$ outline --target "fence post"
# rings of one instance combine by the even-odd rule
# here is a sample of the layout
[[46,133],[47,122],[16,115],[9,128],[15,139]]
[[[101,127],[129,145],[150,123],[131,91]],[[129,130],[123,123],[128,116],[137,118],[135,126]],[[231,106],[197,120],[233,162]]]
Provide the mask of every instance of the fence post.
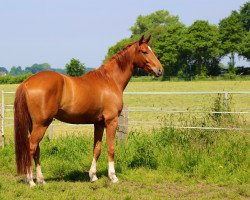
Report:
[[53,123],[54,119],[53,119],[49,127],[49,140],[52,140],[53,136]]
[[225,111],[228,111],[228,92],[224,92],[224,105]]
[[4,107],[5,109],[4,104],[4,93],[5,92],[1,91],[1,98],[2,102],[1,100],[0,110],[1,116],[0,115],[1,120],[0,135],[0,147],[4,147]]
[[128,131],[128,107],[126,106],[124,106],[120,115],[118,119],[118,126],[117,130],[118,134],[118,139],[120,140],[124,140],[126,138]]

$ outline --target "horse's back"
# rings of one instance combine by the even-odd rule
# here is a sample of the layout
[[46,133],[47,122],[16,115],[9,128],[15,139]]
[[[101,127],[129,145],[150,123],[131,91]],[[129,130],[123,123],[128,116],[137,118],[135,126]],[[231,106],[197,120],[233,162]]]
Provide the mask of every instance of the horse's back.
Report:
[[122,93],[116,89],[115,84],[97,70],[80,77],[72,77],[49,71],[43,71],[32,76],[22,83],[25,88],[27,95],[27,100],[30,113],[32,117],[35,121],[39,121],[39,123],[43,123],[54,118],[70,123],[94,123],[102,120],[105,115],[111,116],[115,115],[122,109]]

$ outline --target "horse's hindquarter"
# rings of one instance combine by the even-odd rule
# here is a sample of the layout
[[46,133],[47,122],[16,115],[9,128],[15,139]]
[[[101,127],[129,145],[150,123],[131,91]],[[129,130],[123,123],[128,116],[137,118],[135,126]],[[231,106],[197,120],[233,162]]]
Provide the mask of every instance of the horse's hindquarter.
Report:
[[45,123],[49,120],[53,119],[54,115],[56,114],[58,110],[59,104],[62,94],[62,90],[64,82],[63,76],[57,73],[49,71],[45,71],[36,74],[27,79],[23,84],[26,90],[27,98],[28,110],[29,108],[30,115],[34,123]]

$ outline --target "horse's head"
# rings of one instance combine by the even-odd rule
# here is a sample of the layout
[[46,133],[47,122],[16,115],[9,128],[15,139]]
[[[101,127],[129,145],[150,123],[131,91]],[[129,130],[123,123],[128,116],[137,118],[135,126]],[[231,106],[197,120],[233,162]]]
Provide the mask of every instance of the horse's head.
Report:
[[136,51],[136,54],[134,62],[135,66],[144,70],[158,77],[162,75],[164,70],[163,69],[162,65],[156,56],[153,51],[148,44],[149,40],[150,40],[150,36],[146,39],[145,40],[143,35],[138,42],[138,47]]

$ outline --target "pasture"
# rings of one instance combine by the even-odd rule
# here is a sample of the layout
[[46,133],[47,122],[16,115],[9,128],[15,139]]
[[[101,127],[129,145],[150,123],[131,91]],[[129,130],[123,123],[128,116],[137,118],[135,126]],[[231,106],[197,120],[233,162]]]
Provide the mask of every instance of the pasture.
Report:
[[[128,138],[123,142],[117,142],[116,149],[117,174],[121,181],[117,184],[111,184],[107,177],[107,155],[105,137],[102,154],[97,165],[97,175],[101,178],[95,183],[89,183],[88,172],[92,159],[92,148],[93,140],[92,134],[84,134],[92,131],[92,127],[56,127],[55,133],[57,138],[49,141],[47,133],[41,144],[41,160],[47,185],[30,189],[23,181],[23,176],[16,176],[15,168],[13,142],[13,126],[7,126],[5,130],[5,147],[0,150],[0,199],[42,199],[46,198],[57,199],[224,199],[246,199],[250,197],[250,143],[249,131],[242,131],[180,130],[169,128],[162,126],[152,129],[153,126],[141,127],[131,126]],[[211,110],[218,95],[178,96],[158,96],[124,95],[125,106],[140,108],[148,107],[153,108],[161,107],[167,109]],[[165,82],[156,81],[152,82],[129,82],[126,91],[203,91],[249,91],[250,81],[225,81]],[[129,114],[129,120],[140,121],[144,120],[146,124],[152,121],[183,121],[183,123],[204,123],[205,118],[207,125],[215,126],[209,119],[207,114],[179,114],[175,115],[169,114],[165,115],[152,113],[134,113]],[[232,95],[230,105],[231,110],[239,110],[250,109],[249,95]],[[245,128],[249,128],[249,116],[247,115],[222,119],[217,125],[232,126],[236,124]],[[9,91],[15,91],[17,85],[0,85],[0,90]],[[13,104],[13,95],[5,98],[6,104]],[[11,111],[7,116],[11,117]]]

